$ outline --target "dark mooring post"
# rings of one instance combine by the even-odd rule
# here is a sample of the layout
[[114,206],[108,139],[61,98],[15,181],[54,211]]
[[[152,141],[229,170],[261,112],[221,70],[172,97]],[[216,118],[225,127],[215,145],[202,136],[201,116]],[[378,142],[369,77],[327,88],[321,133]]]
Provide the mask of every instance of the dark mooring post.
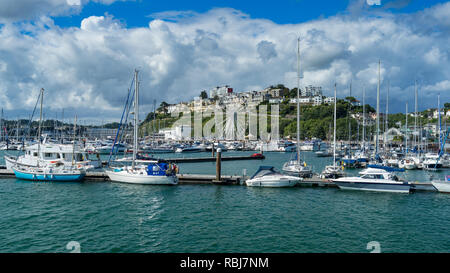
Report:
[[214,158],[215,154],[214,141],[212,144],[212,158]]
[[219,148],[217,149],[216,166],[216,180],[213,182],[217,183],[220,183],[221,181],[221,152],[222,152],[221,148]]

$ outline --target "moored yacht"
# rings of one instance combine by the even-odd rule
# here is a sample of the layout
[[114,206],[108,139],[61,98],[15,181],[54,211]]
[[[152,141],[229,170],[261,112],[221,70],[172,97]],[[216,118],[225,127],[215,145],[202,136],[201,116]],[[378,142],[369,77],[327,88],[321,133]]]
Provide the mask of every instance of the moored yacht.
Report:
[[66,166],[74,166],[79,169],[81,168],[88,169],[101,167],[101,162],[99,159],[91,160],[88,158],[88,154],[79,146],[75,146],[67,144],[36,144],[26,147],[24,155],[17,156],[9,155],[4,156],[7,169],[12,169],[13,166],[18,165],[29,167],[37,167],[39,163],[41,167],[46,166],[53,165],[57,163],[61,163]]
[[84,169],[76,169],[72,168],[62,165],[58,166],[36,167],[28,167],[21,165],[17,165],[12,167],[16,178],[25,180],[36,181],[59,182],[74,182],[81,181],[84,177],[86,173]]
[[370,167],[360,172],[360,177],[345,177],[331,180],[341,189],[370,191],[388,192],[409,193],[412,187],[409,182],[399,180],[397,176],[390,172],[384,169],[378,168],[370,168]]
[[[135,69],[134,80],[135,87],[134,90],[134,101],[133,144],[133,156],[131,160],[132,165],[119,168],[113,168],[105,171],[111,181],[115,182],[130,183],[135,184],[170,185],[177,184],[177,179],[176,175],[177,167],[166,162],[155,161],[137,165],[136,162],[138,157],[139,145],[138,137],[139,119],[139,90],[138,71]],[[125,109],[131,107],[127,102]]]
[[282,170],[286,173],[290,175],[293,175],[304,178],[309,178],[313,176],[312,170],[310,166],[309,166],[303,161],[296,158],[294,158],[289,161],[284,163]]
[[302,180],[301,178],[282,174],[272,166],[261,166],[257,171],[250,179],[245,181],[246,185],[250,187],[291,187],[295,186],[298,182]]
[[154,161],[149,163],[148,165],[127,166],[104,171],[113,182],[118,182],[136,184],[166,185],[177,185],[176,166],[163,162]]
[[439,154],[427,153],[422,163],[423,169],[430,171],[440,171],[442,167],[442,164],[439,159],[440,159]]

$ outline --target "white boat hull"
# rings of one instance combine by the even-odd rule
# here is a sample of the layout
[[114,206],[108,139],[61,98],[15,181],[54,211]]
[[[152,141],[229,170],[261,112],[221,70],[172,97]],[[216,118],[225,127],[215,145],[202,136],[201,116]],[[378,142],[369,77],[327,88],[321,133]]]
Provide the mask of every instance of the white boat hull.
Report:
[[432,185],[440,192],[446,193],[450,193],[450,182],[440,181],[431,181]]
[[250,187],[273,187],[271,188],[280,187],[294,187],[298,182],[298,180],[291,179],[281,180],[261,180],[256,179],[252,180],[248,180],[246,181],[246,185]]
[[135,184],[159,185],[173,185],[177,184],[177,180],[176,176],[155,176],[144,174],[136,174],[130,173],[126,171],[105,171],[111,181],[116,182]]
[[411,185],[407,183],[384,183],[372,182],[374,183],[366,182],[358,182],[340,181],[332,180],[340,189],[347,190],[353,190],[368,191],[381,192],[404,193],[409,193],[411,189]]

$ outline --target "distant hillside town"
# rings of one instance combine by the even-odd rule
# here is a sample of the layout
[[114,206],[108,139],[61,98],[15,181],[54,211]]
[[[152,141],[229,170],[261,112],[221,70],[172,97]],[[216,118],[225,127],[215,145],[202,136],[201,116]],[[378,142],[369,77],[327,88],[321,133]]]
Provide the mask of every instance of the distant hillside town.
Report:
[[[297,103],[297,89],[295,88],[291,90],[283,85],[280,84],[276,86],[272,86],[260,91],[234,92],[233,88],[227,85],[223,86],[218,86],[210,90],[209,93],[205,90],[202,91],[200,96],[196,97],[191,102],[182,102],[175,104],[169,104],[167,107],[167,113],[180,112],[187,107],[193,108],[195,102],[202,100],[205,106],[218,104],[222,106],[226,106],[232,104],[239,104],[245,106],[251,104],[259,104],[265,102],[272,104],[279,104],[285,102],[294,104]],[[322,95],[322,87],[310,85],[300,89],[300,104],[305,105],[317,106],[325,103],[329,104],[334,102],[334,97],[327,97]],[[164,109],[159,109],[161,114]]]

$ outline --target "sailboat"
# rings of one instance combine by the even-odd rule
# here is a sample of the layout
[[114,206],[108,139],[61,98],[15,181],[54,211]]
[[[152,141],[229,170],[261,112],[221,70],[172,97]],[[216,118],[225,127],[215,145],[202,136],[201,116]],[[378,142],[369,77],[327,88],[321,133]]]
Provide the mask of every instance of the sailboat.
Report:
[[438,122],[437,126],[438,132],[438,139],[439,149],[438,153],[429,153],[425,154],[425,157],[423,163],[423,169],[427,170],[428,171],[441,171],[443,166],[442,167],[442,162],[440,162],[441,152],[443,152],[443,150],[441,150],[441,117],[440,112],[441,114],[440,105],[440,94],[438,94],[438,104],[437,108],[438,114]]
[[135,69],[134,78],[135,87],[134,102],[134,114],[133,151],[132,166],[124,166],[120,168],[114,168],[110,170],[105,170],[106,175],[107,174],[111,181],[116,182],[139,184],[173,185],[177,184],[177,176],[176,178],[177,166],[160,160],[149,161],[147,164],[136,165],[139,146],[138,138],[139,116],[139,92],[138,71]]
[[404,169],[411,170],[415,169],[415,163],[414,159],[409,156],[408,147],[408,137],[409,139],[408,132],[408,103],[406,103],[406,110],[405,114],[406,118],[405,125],[405,158],[399,161],[398,163],[398,167]]
[[[43,165],[43,162],[37,161],[37,166],[29,166],[20,164],[16,164],[11,167],[16,177],[16,178],[34,181],[45,181],[64,182],[68,182],[81,181],[84,177],[86,173],[84,168],[77,168],[72,164],[71,166],[67,166],[63,163],[59,161],[55,161],[52,165],[47,164]],[[43,104],[44,89],[42,87],[40,95],[40,117],[38,131],[38,150],[37,154],[40,154],[42,142],[41,139],[42,110]],[[75,144],[75,137],[74,142]]]
[[288,174],[297,175],[300,177],[312,177],[312,171],[310,167],[306,163],[301,160],[300,155],[300,98],[299,100],[300,94],[300,37],[298,40],[297,64],[297,104],[297,150],[294,158],[284,164],[282,170]]
[[335,82],[334,103],[334,123],[333,144],[333,165],[327,165],[321,175],[321,178],[337,178],[345,176],[344,172],[341,167],[337,166],[336,163],[336,112],[337,106],[336,108],[337,101],[336,88],[336,84]]

